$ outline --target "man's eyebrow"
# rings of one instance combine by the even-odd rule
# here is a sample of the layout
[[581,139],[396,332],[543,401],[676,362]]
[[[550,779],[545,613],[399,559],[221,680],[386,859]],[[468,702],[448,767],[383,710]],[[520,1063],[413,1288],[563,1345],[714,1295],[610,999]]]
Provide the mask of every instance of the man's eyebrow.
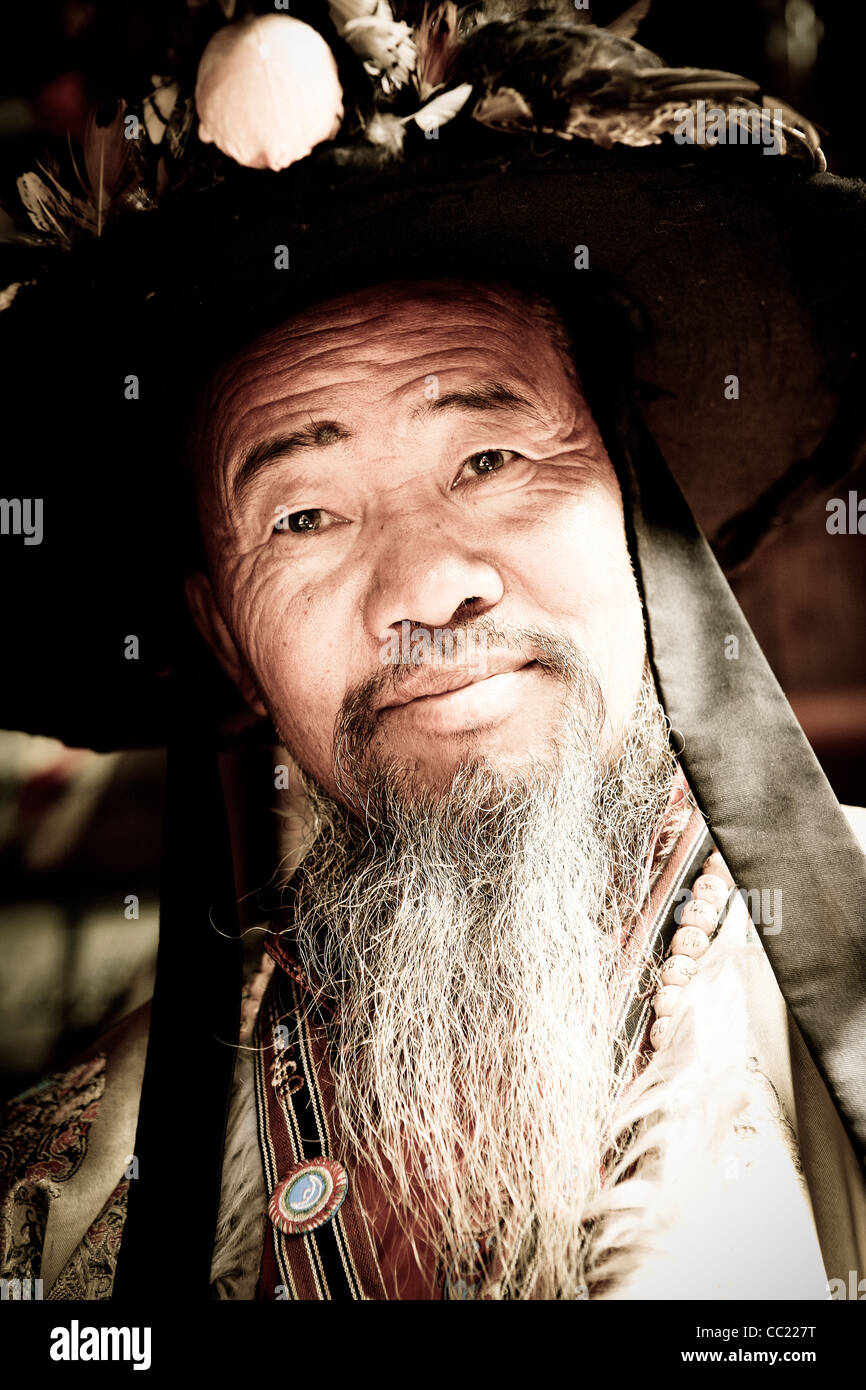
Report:
[[261,470],[277,460],[282,460],[303,450],[325,448],[353,437],[348,428],[334,421],[311,421],[309,425],[298,431],[257,443],[244,452],[240,465],[235,473],[231,486],[234,500],[237,501]]
[[538,415],[537,407],[528,399],[511,388],[499,382],[491,382],[445,393],[419,406],[413,413],[413,418],[417,419],[439,411],[451,409],[456,410],[491,411],[503,409],[522,410]]

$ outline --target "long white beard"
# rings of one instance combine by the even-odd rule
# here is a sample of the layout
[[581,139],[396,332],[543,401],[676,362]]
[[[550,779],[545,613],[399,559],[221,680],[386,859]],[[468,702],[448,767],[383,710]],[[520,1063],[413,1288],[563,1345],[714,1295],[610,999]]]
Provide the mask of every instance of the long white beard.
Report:
[[[300,953],[340,1018],[331,1047],[341,1156],[350,1168],[369,1164],[425,1268],[432,1262],[486,1298],[719,1296],[713,1251],[741,1213],[737,1250],[723,1269],[730,1297],[743,1292],[742,1251],[776,1199],[782,1203],[770,1240],[781,1247],[775,1279],[769,1281],[767,1239],[761,1248],[762,1279],[779,1296],[813,1297],[823,1276],[785,1142],[776,1120],[751,1114],[749,1129],[759,1135],[765,1173],[750,1197],[738,1189],[732,1212],[721,1211],[712,1251],[698,1239],[719,1192],[744,1109],[754,1100],[746,1064],[754,1049],[746,1019],[743,951],[719,941],[681,1003],[674,1028],[657,1059],[624,1095],[618,1095],[611,1002],[622,932],[647,899],[650,851],[661,824],[673,770],[665,719],[647,680],[614,769],[602,766],[590,700],[556,745],[552,762],[529,777],[495,776],[482,762],[461,770],[444,800],[413,786],[406,769],[391,769],[370,788],[375,814],[362,823],[309,784],[312,845],[305,861],[297,924]],[[254,1292],[268,1201],[258,1151],[249,1053],[242,1054],[233,1094],[212,1278],[216,1297],[251,1298]],[[476,1239],[494,1232],[498,1240],[479,1271]],[[600,1191],[597,1174],[606,1157],[607,1180]]]
[[[648,861],[669,795],[674,768],[663,711],[647,678],[614,767],[607,767],[599,749],[601,702],[581,699],[553,747],[551,759],[527,772],[499,772],[480,759],[459,768],[444,796],[413,785],[407,769],[388,766],[367,780],[368,806],[376,809],[362,821],[308,783],[314,840],[304,864],[297,906],[296,946],[306,970],[337,1015],[331,1050],[341,1151],[347,1164],[364,1163],[389,1202],[421,1264],[470,1281],[482,1298],[584,1297],[589,1236],[587,1225],[611,1131],[617,1085],[613,1018],[623,931],[645,901],[649,883]],[[477,1241],[492,1236],[490,1259],[479,1269]]]

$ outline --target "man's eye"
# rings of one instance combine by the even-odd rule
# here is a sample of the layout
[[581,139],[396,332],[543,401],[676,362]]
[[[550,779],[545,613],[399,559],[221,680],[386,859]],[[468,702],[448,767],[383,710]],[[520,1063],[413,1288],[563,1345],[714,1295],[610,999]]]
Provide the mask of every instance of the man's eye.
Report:
[[464,470],[469,470],[470,477],[481,478],[499,471],[509,462],[518,456],[515,451],[505,450],[485,450],[471,456],[465,460],[461,468],[461,477],[458,478],[458,482],[463,480]]
[[274,533],[292,532],[298,534],[322,530],[324,513],[319,509],[307,509],[291,513],[284,508],[278,508],[273,528]]

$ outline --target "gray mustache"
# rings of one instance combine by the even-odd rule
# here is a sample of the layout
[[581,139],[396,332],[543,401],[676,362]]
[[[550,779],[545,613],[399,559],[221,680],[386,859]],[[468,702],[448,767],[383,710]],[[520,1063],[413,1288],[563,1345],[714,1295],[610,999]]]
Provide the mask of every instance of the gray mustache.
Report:
[[[568,681],[590,673],[590,662],[582,648],[569,637],[552,630],[500,624],[484,616],[461,623],[455,623],[437,631],[454,633],[459,651],[461,636],[465,645],[469,639],[524,656],[526,661],[536,661],[540,668],[552,676]],[[361,733],[365,725],[374,722],[378,707],[384,694],[398,692],[407,680],[417,675],[419,665],[402,663],[382,667],[346,693],[338,718],[338,730],[351,738]],[[423,630],[423,624],[411,624],[412,631]]]

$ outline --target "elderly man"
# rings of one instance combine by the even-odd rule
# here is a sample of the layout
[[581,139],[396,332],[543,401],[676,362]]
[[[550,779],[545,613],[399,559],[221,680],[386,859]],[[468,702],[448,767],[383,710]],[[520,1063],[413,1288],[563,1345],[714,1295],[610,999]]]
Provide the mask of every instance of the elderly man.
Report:
[[[295,846],[302,859],[249,990],[234,1079],[212,1271],[214,1294],[238,1298],[371,1298],[826,1297],[827,1277],[794,1135],[796,1096],[821,1085],[804,1051],[788,1044],[786,1012],[758,938],[680,770],[648,662],[642,598],[633,567],[620,482],[576,372],[565,325],[547,300],[501,284],[442,280],[382,283],[312,306],[256,339],[218,368],[200,397],[189,436],[206,567],[189,575],[186,592],[196,623],[253,713],[269,718],[302,776],[304,829]],[[133,1017],[106,1045],[113,1121],[52,1210],[41,1268],[56,1297],[110,1289],[112,1257],[94,1261],[94,1220],[120,1245],[128,1180],[114,1188],[121,1151],[132,1153],[146,1019]],[[84,1098],[97,1065],[66,1087]],[[847,1173],[843,1139],[834,1160]]]
[[[189,362],[205,376],[184,432],[202,545],[184,587],[194,622],[256,722],[280,742],[276,768],[299,788],[280,865],[281,895],[246,983],[238,1037],[239,971],[216,966],[238,888],[216,827],[208,690],[175,652],[169,672],[187,702],[168,739],[187,776],[169,775],[166,870],[155,1000],[64,1072],[14,1103],[6,1119],[0,1257],[3,1277],[41,1279],[50,1298],[149,1295],[167,1257],[152,1232],[182,1229],[189,1288],[232,1299],[824,1298],[865,1263],[862,853],[657,448],[661,438],[744,547],[750,526],[803,483],[803,461],[827,438],[851,444],[850,377],[859,339],[844,310],[859,252],[860,189],[823,182],[816,131],[783,112],[779,178],[742,149],[711,168],[680,147],[608,159],[611,144],[659,144],[681,101],[756,92],[733,74],[670,69],[631,41],[563,20],[442,20],[433,78],[426,7],[413,40],[444,125],[471,97],[463,123],[399,168],[381,150],[405,135],[392,65],[334,143],[260,185],[200,167],[152,231],[162,255],[133,255],[118,235],[69,293],[96,326],[92,378],[116,381],[115,314],[130,345],[121,430],[135,484],[181,513],[172,403],[189,410]],[[581,286],[589,264],[632,329],[653,321],[649,433]],[[170,123],[169,162],[150,133],[157,200],[189,131]],[[13,315],[40,304],[40,277],[18,269]],[[708,315],[708,289],[733,284],[737,313]],[[576,142],[554,149],[512,137],[515,127]],[[225,35],[261,66],[244,25]],[[833,273],[795,287],[791,264]]]
[[[641,606],[628,553],[618,483],[569,361],[542,308],[503,290],[448,284],[382,286],[323,306],[271,334],[220,372],[204,403],[198,452],[199,496],[211,578],[196,574],[188,587],[197,621],[251,706],[268,714],[305,774],[321,832],[303,872],[306,892],[296,923],[305,969],[336,1009],[338,1035],[332,1050],[339,1126],[374,1195],[410,1229],[384,1239],[386,1262],[402,1272],[412,1296],[433,1297],[436,1267],[401,1270],[420,1229],[430,1250],[447,1259],[498,1222],[503,1198],[521,1230],[534,1216],[544,1169],[574,1176],[574,1192],[544,1196],[538,1212],[541,1292],[580,1284],[583,1207],[594,1192],[615,1071],[613,986],[624,916],[641,892],[646,859],[671,790],[673,768],[661,710],[645,678]],[[389,638],[406,625],[432,634],[431,659],[390,664]],[[436,634],[484,640],[480,661],[436,653]]]
[[[662,1071],[664,1099],[644,1080],[624,1087],[621,997],[631,933],[690,811],[667,735],[667,722],[647,669],[642,607],[629,553],[619,484],[569,356],[565,331],[549,304],[498,285],[423,282],[380,285],[316,306],[261,338],[217,372],[199,409],[195,467],[208,570],[187,583],[195,620],[251,708],[269,717],[304,776],[311,817],[290,923],[277,935],[277,974],[304,982],[256,1033],[260,1089],[282,1085],[280,1024],[322,1049],[317,1082],[335,1173],[308,1172],[327,1217],[341,1195],[369,1226],[354,1250],[346,1208],[342,1238],[372,1296],[429,1298],[468,1287],[487,1297],[576,1297],[620,1286],[703,1289],[708,1296],[824,1297],[826,1284],[779,1092],[791,1077],[764,1075],[746,1017],[765,1012],[774,991],[754,934],[732,919],[708,948],[731,881],[718,855],[688,908],[655,999],[657,1047],[671,1021],[682,1052]],[[254,1150],[250,1068],[240,1066],[214,1276],[224,1296],[251,1296],[261,1263],[262,1213],[271,1198],[260,1297],[303,1296],[309,1256],[297,1234],[319,1224],[303,1205],[302,1162],[279,1210]],[[653,1114],[633,1152],[623,1138],[635,1115]],[[635,1175],[608,1194],[605,1166]],[[294,1157],[274,1144],[265,1169]]]

